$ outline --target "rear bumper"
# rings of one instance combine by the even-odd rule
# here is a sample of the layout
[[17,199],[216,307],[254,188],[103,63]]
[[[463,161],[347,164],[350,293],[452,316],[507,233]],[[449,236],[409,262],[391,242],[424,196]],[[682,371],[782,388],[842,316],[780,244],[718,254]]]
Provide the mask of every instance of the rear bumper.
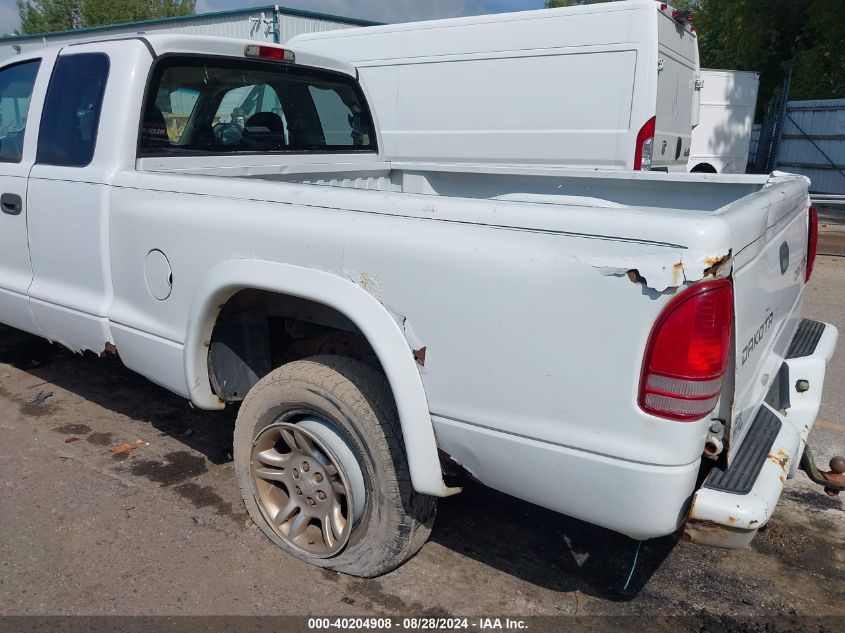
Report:
[[[805,320],[796,335],[785,362],[789,370],[789,407],[784,414],[766,404],[762,405],[747,436],[728,470],[712,470],[701,487],[694,495],[684,530],[685,538],[697,543],[730,548],[744,547],[770,518],[783,490],[786,480],[795,476],[810,431],[816,419],[821,401],[826,366],[833,354],[838,337],[837,329],[832,325]],[[809,382],[809,390],[800,392],[795,388],[798,380]]]
[[552,510],[595,524],[640,540],[663,536],[675,532],[683,521],[700,468],[700,460],[681,466],[661,466],[632,462],[527,438],[432,415],[439,446],[477,479],[489,487]]

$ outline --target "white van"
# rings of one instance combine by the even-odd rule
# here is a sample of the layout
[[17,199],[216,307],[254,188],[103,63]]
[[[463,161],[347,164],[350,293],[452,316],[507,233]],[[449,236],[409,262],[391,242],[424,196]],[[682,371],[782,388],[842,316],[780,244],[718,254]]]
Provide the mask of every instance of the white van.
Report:
[[757,72],[726,70],[701,69],[701,80],[702,84],[699,125],[693,130],[688,170],[696,172],[723,173],[745,173],[758,92],[759,76]]
[[289,46],[346,60],[357,68],[381,127],[386,155],[393,159],[485,163],[525,163],[623,169],[665,169],[672,165],[687,165],[692,127],[697,123],[699,61],[697,39],[687,13],[658,2],[641,0],[341,30],[301,35],[291,40]]

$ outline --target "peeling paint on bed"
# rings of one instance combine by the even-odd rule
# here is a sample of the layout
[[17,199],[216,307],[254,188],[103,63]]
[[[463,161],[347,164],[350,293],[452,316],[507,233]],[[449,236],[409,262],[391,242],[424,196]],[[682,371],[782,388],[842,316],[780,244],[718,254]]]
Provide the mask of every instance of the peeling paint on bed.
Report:
[[670,288],[680,287],[685,283],[697,281],[711,275],[723,272],[726,264],[730,263],[731,251],[728,249],[714,253],[708,253],[673,249],[663,253],[624,257],[578,257],[580,261],[598,270],[602,275],[613,276],[625,276],[642,281],[647,287],[660,292]]

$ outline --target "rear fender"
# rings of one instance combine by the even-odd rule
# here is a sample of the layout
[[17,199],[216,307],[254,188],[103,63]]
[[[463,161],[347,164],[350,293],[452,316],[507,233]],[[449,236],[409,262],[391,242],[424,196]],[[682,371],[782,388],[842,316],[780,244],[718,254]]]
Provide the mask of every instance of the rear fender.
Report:
[[445,486],[442,476],[435,437],[423,385],[410,348],[399,326],[386,308],[374,297],[356,284],[330,273],[286,264],[257,260],[234,260],[221,263],[211,269],[194,296],[189,316],[189,325],[184,348],[184,358],[189,395],[193,404],[204,409],[222,409],[225,403],[212,392],[208,371],[207,358],[212,331],[221,307],[238,291],[252,289],[276,292],[321,303],[342,313],[354,323],[368,340],[386,374],[394,396],[400,420],[413,486],[419,492],[436,496],[448,496],[461,490]]

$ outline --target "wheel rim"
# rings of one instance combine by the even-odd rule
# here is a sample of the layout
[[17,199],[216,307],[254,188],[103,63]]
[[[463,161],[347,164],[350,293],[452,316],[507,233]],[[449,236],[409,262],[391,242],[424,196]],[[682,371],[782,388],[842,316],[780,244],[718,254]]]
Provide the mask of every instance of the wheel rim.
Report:
[[286,544],[312,557],[327,558],[337,554],[347,545],[353,524],[360,512],[353,512],[363,499],[354,504],[358,478],[363,483],[361,472],[351,472],[349,459],[342,459],[337,455],[346,447],[338,445],[339,436],[331,437],[331,426],[320,418],[310,418],[300,423],[278,422],[264,429],[254,440],[251,458],[251,472],[256,501],[262,514],[270,527]]

